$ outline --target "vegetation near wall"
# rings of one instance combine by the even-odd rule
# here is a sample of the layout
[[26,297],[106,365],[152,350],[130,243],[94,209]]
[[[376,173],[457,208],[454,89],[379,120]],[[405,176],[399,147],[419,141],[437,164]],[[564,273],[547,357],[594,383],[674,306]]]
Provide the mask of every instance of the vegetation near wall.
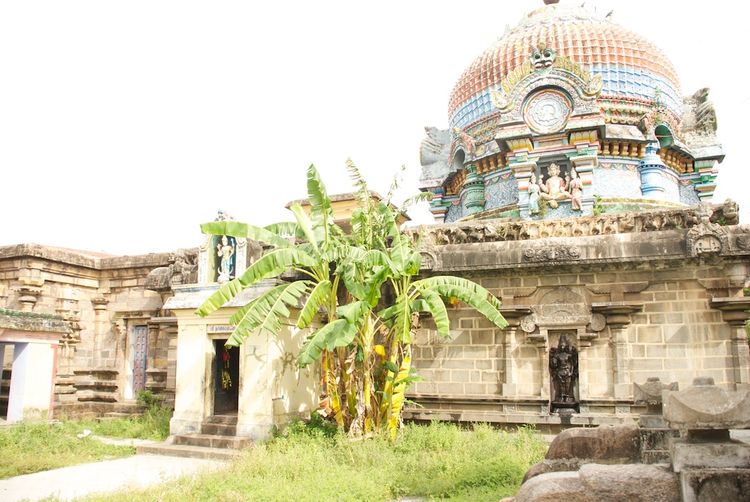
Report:
[[300,424],[289,427],[282,436],[247,450],[239,460],[227,469],[189,479],[180,480],[139,492],[129,491],[90,500],[113,501],[153,500],[181,502],[187,500],[231,500],[316,502],[321,500],[378,502],[396,500],[401,497],[418,496],[431,500],[435,499],[470,502],[494,502],[517,491],[525,471],[544,456],[547,446],[531,429],[522,429],[512,433],[496,430],[487,425],[477,425],[470,429],[462,429],[455,424],[435,423],[424,425],[406,424],[395,443],[382,435],[366,440],[354,440],[333,428],[314,423],[310,425]]
[[418,277],[420,272],[419,242],[400,230],[397,222],[402,213],[390,203],[397,185],[395,181],[385,200],[375,202],[357,168],[350,160],[347,168],[356,187],[357,208],[353,212],[346,233],[334,220],[332,203],[314,166],[308,169],[307,178],[310,212],[297,203],[290,206],[296,221],[275,224],[263,228],[232,221],[220,221],[203,224],[200,228],[208,234],[254,239],[273,247],[238,277],[222,285],[196,312],[204,317],[220,308],[243,290],[265,279],[294,276],[293,280],[282,281],[236,312],[229,321],[236,327],[226,345],[237,346],[254,333],[263,331],[277,334],[290,319],[301,329],[310,328],[316,319],[323,324],[310,334],[299,355],[298,362],[301,368],[320,360],[323,393],[320,412],[352,436],[368,435],[379,430],[387,430],[394,439],[401,422],[401,414],[408,385],[418,378],[412,367],[412,339],[421,314],[432,315],[439,335],[449,337],[449,319],[444,300],[463,302],[477,310],[501,329],[507,324],[499,312],[500,301],[481,286],[466,279],[450,276]]

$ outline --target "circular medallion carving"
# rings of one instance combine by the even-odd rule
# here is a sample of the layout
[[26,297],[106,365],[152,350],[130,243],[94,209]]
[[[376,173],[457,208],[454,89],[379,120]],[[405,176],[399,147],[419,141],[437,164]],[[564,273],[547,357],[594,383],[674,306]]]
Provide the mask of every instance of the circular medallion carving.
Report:
[[591,317],[590,324],[591,330],[597,332],[602,331],[606,326],[606,319],[604,315],[598,313],[594,313]]
[[535,94],[529,99],[524,107],[524,119],[531,129],[539,133],[553,133],[561,130],[565,125],[571,112],[571,105],[569,100],[562,92],[554,90],[548,89],[539,92]]
[[536,324],[533,315],[528,315],[523,317],[520,322],[520,326],[523,331],[527,333],[533,333],[536,329]]

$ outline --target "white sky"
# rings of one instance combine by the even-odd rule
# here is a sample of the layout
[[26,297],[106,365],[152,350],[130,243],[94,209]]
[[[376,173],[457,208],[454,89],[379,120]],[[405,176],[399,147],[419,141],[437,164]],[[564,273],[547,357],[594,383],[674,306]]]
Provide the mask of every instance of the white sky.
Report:
[[[447,126],[447,101],[455,81],[477,55],[542,1],[383,1],[366,3],[347,1],[224,2],[164,1],[26,1],[0,2],[0,245],[30,242],[121,254],[154,252],[194,246],[200,242],[199,223],[212,220],[219,208],[241,220],[261,225],[288,218],[283,207],[288,200],[305,197],[305,170],[312,161],[322,172],[330,193],[351,191],[343,161],[352,156],[375,190],[385,193],[394,172],[404,163],[409,169],[406,186],[415,187],[419,172],[419,147],[425,125]],[[671,58],[681,78],[684,95],[708,85],[717,110],[720,137],[726,153],[714,202],[729,197],[741,203],[743,222],[750,221],[750,170],[743,161],[750,96],[745,50],[750,10],[747,1],[586,1],[602,15],[614,9],[613,20],[651,39]]]

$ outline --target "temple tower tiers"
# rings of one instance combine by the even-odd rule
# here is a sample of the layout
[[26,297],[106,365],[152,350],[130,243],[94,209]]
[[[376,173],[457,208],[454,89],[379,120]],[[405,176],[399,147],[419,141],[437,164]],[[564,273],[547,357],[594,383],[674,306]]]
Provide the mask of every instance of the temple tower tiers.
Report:
[[427,138],[422,142],[422,190],[434,192],[431,210],[440,222],[491,218],[554,219],[611,212],[688,207],[712,200],[718,165],[724,156],[716,135],[716,116],[706,87],[684,98],[672,62],[655,46],[641,36],[585,9],[552,3],[530,13],[474,61],[460,77],[449,98],[449,129],[427,128]]

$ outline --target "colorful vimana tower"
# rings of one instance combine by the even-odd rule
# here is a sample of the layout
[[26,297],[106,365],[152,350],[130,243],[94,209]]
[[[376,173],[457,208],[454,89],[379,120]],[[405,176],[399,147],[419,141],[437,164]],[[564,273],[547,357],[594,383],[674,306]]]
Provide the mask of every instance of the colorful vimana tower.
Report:
[[421,147],[421,189],[435,194],[430,207],[438,222],[492,218],[555,219],[580,215],[686,207],[710,201],[714,191],[718,165],[724,156],[716,135],[716,116],[705,87],[684,98],[674,66],[660,49],[643,37],[583,8],[546,1],[544,6],[531,12],[482,54],[463,72],[449,98],[449,129],[428,128]]

